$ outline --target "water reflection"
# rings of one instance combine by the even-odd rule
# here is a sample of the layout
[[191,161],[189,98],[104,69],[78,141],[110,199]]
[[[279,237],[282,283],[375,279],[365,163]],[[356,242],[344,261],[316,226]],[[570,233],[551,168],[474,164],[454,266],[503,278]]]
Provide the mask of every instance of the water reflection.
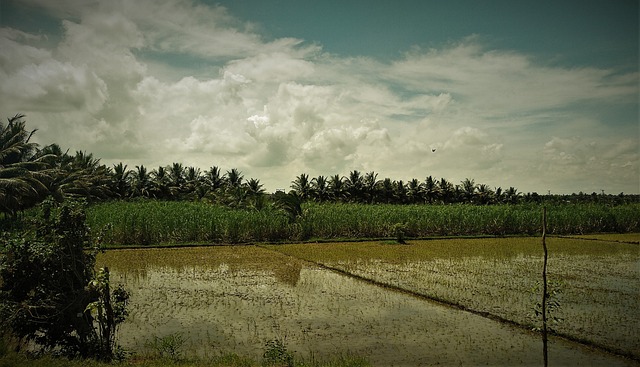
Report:
[[[537,336],[467,313],[451,309],[342,276],[260,248],[248,247],[235,252],[234,248],[213,248],[146,252],[141,254],[134,251],[105,253],[98,261],[111,265],[113,282],[123,282],[131,292],[131,315],[121,328],[121,344],[130,349],[143,351],[145,343],[154,336],[160,337],[177,332],[182,332],[187,341],[186,352],[203,355],[230,352],[261,358],[265,341],[275,338],[285,339],[289,349],[307,357],[312,351],[317,358],[338,353],[352,353],[368,356],[374,365],[412,366],[438,363],[446,365],[516,365],[541,363],[540,341]],[[590,364],[625,365],[625,362],[556,341],[551,344],[551,362],[558,364]]]

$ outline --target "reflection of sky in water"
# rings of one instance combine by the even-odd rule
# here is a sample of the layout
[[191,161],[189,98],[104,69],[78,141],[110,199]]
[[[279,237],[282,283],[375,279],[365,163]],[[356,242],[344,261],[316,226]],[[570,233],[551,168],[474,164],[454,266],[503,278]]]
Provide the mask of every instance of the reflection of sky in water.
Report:
[[[152,337],[181,332],[188,341],[187,351],[211,356],[223,351],[260,358],[265,342],[274,338],[284,338],[289,350],[307,358],[312,351],[318,357],[348,353],[368,356],[372,363],[414,366],[420,364],[541,364],[541,343],[539,337],[484,318],[448,308],[313,267],[304,266],[297,262],[287,263],[283,266],[249,266],[243,271],[239,265],[220,264],[213,266],[159,266],[150,264],[131,272],[123,272],[121,267],[112,269],[112,280],[116,283],[123,281],[132,294],[130,317],[121,329],[121,342],[125,347],[139,349]],[[577,348],[569,348],[565,342],[552,342],[550,358],[558,364],[600,361],[610,365],[617,361]]]

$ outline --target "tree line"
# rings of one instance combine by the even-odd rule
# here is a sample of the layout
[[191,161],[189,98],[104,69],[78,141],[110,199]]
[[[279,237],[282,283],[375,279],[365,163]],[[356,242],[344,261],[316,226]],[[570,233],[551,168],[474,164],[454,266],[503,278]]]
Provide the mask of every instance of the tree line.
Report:
[[[27,130],[24,115],[19,114],[7,119],[6,124],[0,122],[0,211],[6,216],[15,218],[19,212],[34,206],[50,196],[59,201],[69,198],[82,198],[91,202],[118,199],[151,198],[163,200],[173,200],[208,201],[235,208],[251,208],[260,209],[269,202],[270,194],[266,193],[259,179],[251,178],[245,179],[241,171],[235,168],[225,171],[215,165],[203,171],[199,168],[176,163],[151,169],[141,165],[131,168],[121,163],[108,167],[90,153],[79,151],[72,155],[54,143],[41,148],[30,140],[37,130]],[[376,172],[362,173],[354,169],[346,176],[337,175],[311,177],[305,173],[298,175],[291,183],[289,194],[295,195],[302,201],[368,203],[423,204],[471,203],[480,205],[493,204],[513,204],[525,201],[541,201],[543,196],[533,193],[523,194],[513,187],[506,189],[492,188],[485,184],[476,184],[473,179],[466,179],[456,185],[444,178],[439,179],[429,176],[423,181],[414,178],[406,182],[387,178],[379,179]],[[594,200],[592,196],[580,195],[581,201]],[[594,198],[600,200],[601,194]]]

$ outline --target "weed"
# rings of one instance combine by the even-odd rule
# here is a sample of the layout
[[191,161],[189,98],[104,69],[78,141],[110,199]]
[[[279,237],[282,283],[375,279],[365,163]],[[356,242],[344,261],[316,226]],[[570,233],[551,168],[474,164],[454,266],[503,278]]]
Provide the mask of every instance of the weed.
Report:
[[265,342],[265,351],[263,355],[263,365],[268,366],[272,366],[293,367],[294,363],[293,354],[287,350],[286,346],[283,340],[279,339],[275,339]]
[[163,337],[154,336],[152,340],[146,343],[145,346],[155,351],[159,358],[167,358],[175,362],[179,361],[182,357],[182,349],[185,343],[186,342],[182,333],[180,331],[175,333],[169,334]]

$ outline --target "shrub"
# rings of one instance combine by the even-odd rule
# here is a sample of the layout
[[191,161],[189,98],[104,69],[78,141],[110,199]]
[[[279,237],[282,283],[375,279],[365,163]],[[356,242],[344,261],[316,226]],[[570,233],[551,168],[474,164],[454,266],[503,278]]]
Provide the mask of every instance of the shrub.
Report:
[[[43,351],[54,351],[70,357],[91,357],[108,360],[113,358],[115,328],[125,317],[128,294],[122,291],[114,292],[115,298],[110,294],[108,272],[96,278],[94,268],[98,247],[90,247],[88,229],[85,224],[85,214],[83,206],[77,203],[68,203],[58,206],[54,201],[45,201],[40,208],[40,212],[31,229],[9,238],[3,238],[5,252],[0,258],[0,316],[3,324],[1,328],[6,330],[21,341],[39,347]],[[91,311],[100,309],[96,316]]]
[[288,352],[285,344],[282,340],[278,339],[274,339],[266,342],[265,347],[265,351],[263,355],[263,364],[267,366],[283,366],[290,367],[294,365],[294,361],[292,353]]

